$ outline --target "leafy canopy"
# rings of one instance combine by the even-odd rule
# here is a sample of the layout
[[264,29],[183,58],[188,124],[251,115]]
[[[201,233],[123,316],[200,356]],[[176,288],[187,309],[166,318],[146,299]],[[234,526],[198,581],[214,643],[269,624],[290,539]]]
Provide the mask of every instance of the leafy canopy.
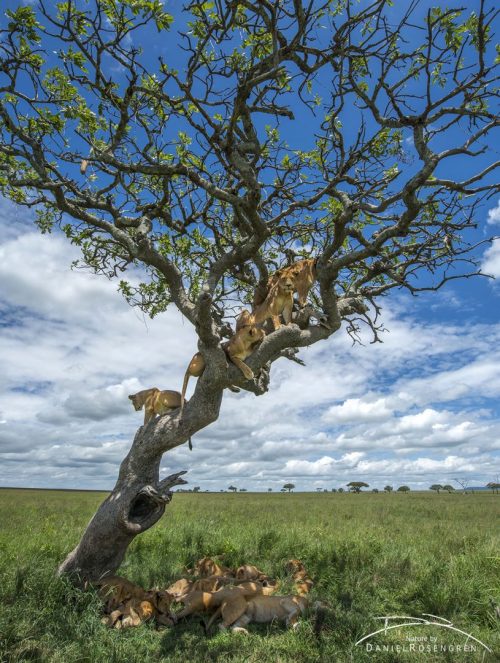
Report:
[[[8,9],[0,41],[0,192],[20,204],[33,207],[42,233],[59,226],[82,251],[82,264],[118,280],[124,296],[153,317],[173,301],[205,338],[230,334],[221,321],[250,299],[253,288],[276,268],[304,256],[318,255],[318,284],[312,296],[335,328],[346,312],[338,308],[339,301],[353,296],[372,303],[392,288],[433,289],[454,278],[478,273],[476,247],[486,240],[475,235],[477,205],[495,191],[495,162],[488,154],[489,135],[498,123],[494,113],[498,59],[492,40],[493,7],[480,0],[467,9],[435,7],[424,14],[417,1],[397,10],[384,0],[359,4],[339,0],[305,3],[300,0],[190,2],[172,17],[160,0],[70,0]],[[358,308],[348,328],[355,333],[360,317],[377,329],[365,307]],[[203,292],[209,296],[209,314],[204,308]]]

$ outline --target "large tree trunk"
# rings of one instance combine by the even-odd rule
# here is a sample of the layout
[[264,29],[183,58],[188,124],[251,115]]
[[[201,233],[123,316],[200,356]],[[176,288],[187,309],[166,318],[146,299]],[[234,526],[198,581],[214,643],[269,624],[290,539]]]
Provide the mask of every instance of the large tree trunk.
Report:
[[139,534],[147,530],[160,519],[172,497],[170,490],[173,486],[186,482],[180,477],[184,472],[171,475],[160,482],[158,478],[158,461],[155,468],[151,466],[144,467],[144,472],[137,476],[127,473],[123,477],[121,472],[115,488],[102,504],[88,525],[78,545],[72,550],[58,569],[59,574],[70,574],[76,582],[91,581],[114,573],[119,567],[132,540]]
[[171,488],[177,485],[187,483],[181,477],[185,471],[173,474],[160,481],[159,470],[163,453],[187,441],[193,434],[216,420],[220,408],[222,389],[214,384],[213,375],[209,388],[199,383],[208,382],[203,375],[200,379],[194,396],[188,404],[181,420],[178,412],[151,420],[149,424],[138,429],[129,453],[121,464],[117,482],[113,490],[100,506],[88,525],[79,543],[69,554],[59,567],[58,574],[69,574],[75,583],[80,584],[115,573],[122,561],[129,545],[135,537],[150,528],[160,519],[172,497]]

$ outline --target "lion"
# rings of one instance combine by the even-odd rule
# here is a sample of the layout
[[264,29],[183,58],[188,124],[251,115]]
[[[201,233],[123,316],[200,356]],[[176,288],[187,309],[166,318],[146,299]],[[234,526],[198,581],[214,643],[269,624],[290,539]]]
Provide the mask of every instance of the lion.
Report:
[[240,330],[249,325],[257,325],[271,318],[275,330],[281,326],[280,314],[282,315],[286,325],[289,324],[292,318],[293,300],[293,294],[295,290],[295,283],[293,273],[286,272],[281,274],[270,288],[268,293],[264,301],[256,306],[251,313],[246,310],[243,311],[238,318],[236,328]]
[[[172,597],[159,599],[155,599],[152,592],[145,593],[146,598],[142,600],[135,598],[129,599],[102,619],[103,624],[116,629],[138,626],[154,616],[159,624],[166,625],[173,625],[174,623],[169,610]],[[166,592],[157,592],[157,594],[166,594]]]
[[296,595],[278,596],[271,596],[267,594],[259,594],[252,597],[240,595],[234,595],[227,598],[213,614],[206,626],[207,633],[218,616],[222,616],[222,622],[219,627],[221,631],[230,628],[234,632],[249,633],[244,627],[251,622],[264,623],[269,623],[275,620],[284,621],[287,627],[297,628],[299,617],[304,614],[310,602],[305,597]]
[[271,290],[282,277],[287,276],[292,278],[294,282],[294,290],[298,295],[298,303],[301,308],[305,306],[308,294],[317,276],[316,269],[317,258],[310,258],[301,260],[289,266],[281,268],[269,277],[267,284],[259,284],[255,290],[253,302],[253,309],[255,309],[264,302]]
[[314,584],[314,583],[308,574],[303,563],[297,559],[292,559],[287,562],[286,569],[287,572],[292,574],[292,578],[295,584],[296,590],[299,595],[304,595],[309,593]]
[[[128,397],[132,402],[136,411],[140,411],[144,405],[144,426],[156,415],[162,415],[181,407],[181,393],[173,390],[160,390],[156,387],[141,391]],[[192,449],[192,442],[190,437],[188,443],[190,451]]]
[[179,408],[181,404],[181,395],[178,391],[168,390],[160,390],[156,387],[144,390],[127,397],[132,401],[136,411],[140,411],[144,405],[144,425],[146,425],[153,416],[164,414],[171,410]]
[[201,577],[196,580],[192,580],[187,578],[182,578],[178,580],[165,590],[175,598],[181,597],[193,591],[212,592],[216,591],[226,585],[235,581],[235,578],[222,575],[212,575],[205,577]]
[[254,582],[244,582],[237,586],[224,587],[214,592],[192,591],[175,599],[176,602],[183,603],[184,607],[176,616],[177,620],[195,613],[204,612],[208,612],[219,609],[224,603],[236,600],[240,597],[246,599],[261,594],[269,593],[270,589],[265,587],[260,583]]
[[141,587],[133,583],[124,577],[116,576],[108,576],[93,583],[98,589],[98,593],[100,597],[105,603],[105,612],[110,613],[127,600],[134,599],[143,600],[145,595],[145,590]]
[[[166,591],[152,590],[147,591],[123,577],[117,576],[108,576],[93,583],[98,589],[98,594],[105,603],[104,609],[106,613],[111,614],[117,610],[121,610],[123,615],[125,606],[132,606],[135,611],[142,602],[148,602],[151,606],[152,614],[168,614],[172,601],[174,597]],[[146,605],[141,608],[146,616],[149,609]]]
[[259,580],[257,581],[268,580],[268,576],[262,572],[254,565],[245,564],[237,568],[235,576],[237,580],[248,581]]
[[[241,371],[246,379],[250,380],[254,378],[254,374],[248,365],[244,363],[244,359],[250,356],[254,350],[256,345],[260,343],[265,336],[265,332],[251,323],[243,328],[237,330],[230,340],[222,344],[222,347],[225,351],[230,361],[236,365]],[[201,353],[196,353],[191,360],[186,371],[182,387],[180,411],[182,415],[185,402],[185,395],[190,376],[198,377],[202,374],[205,368],[205,361]]]
[[186,578],[181,578],[168,587],[168,588],[165,590],[175,598],[178,598],[190,592],[193,586],[194,581]]
[[192,571],[193,574],[201,578],[218,577],[233,576],[233,570],[228,567],[219,565],[215,560],[209,557],[205,557],[200,559],[196,562]]
[[232,631],[248,634],[245,626],[252,622],[263,623],[269,623],[275,620],[284,621],[287,627],[291,627],[295,629],[298,625],[298,620],[305,612],[310,602],[305,597],[296,595],[280,596],[269,596],[263,595],[256,596],[247,601],[242,612],[243,604],[238,601],[236,610],[229,610],[229,605],[226,609],[227,615],[219,629],[224,630],[230,626]]

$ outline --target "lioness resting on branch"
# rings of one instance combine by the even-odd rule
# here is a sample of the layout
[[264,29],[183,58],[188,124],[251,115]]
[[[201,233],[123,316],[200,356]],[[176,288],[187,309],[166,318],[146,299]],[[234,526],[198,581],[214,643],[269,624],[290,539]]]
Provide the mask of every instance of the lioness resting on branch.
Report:
[[258,325],[271,318],[275,330],[281,326],[280,316],[282,315],[286,325],[291,322],[293,305],[293,294],[295,290],[295,282],[292,274],[285,274],[280,276],[270,289],[264,301],[255,307],[250,314],[247,310],[242,311],[237,321],[236,328],[240,330],[249,325]]
[[181,395],[178,391],[168,390],[160,390],[156,387],[141,391],[128,397],[132,402],[136,411],[140,411],[144,405],[144,425],[146,425],[153,416],[167,413],[169,411],[180,407],[181,403]]
[[[254,379],[254,372],[244,363],[244,359],[250,356],[254,350],[257,344],[261,342],[265,336],[265,331],[251,324],[237,330],[230,340],[222,344],[224,350],[230,361],[234,363],[241,371],[247,380]],[[197,377],[201,376],[205,368],[205,361],[201,353],[196,353],[191,360],[186,371],[183,384],[181,396],[181,415],[184,407],[186,389],[190,376]]]
[[[144,426],[148,423],[153,416],[165,414],[181,406],[181,393],[173,390],[160,390],[157,388],[150,388],[128,396],[132,402],[136,411],[142,410],[143,405],[145,410],[144,417]],[[192,450],[192,445],[191,438],[188,439],[189,450]]]
[[269,277],[267,283],[258,285],[254,292],[253,304],[252,305],[254,309],[265,301],[272,287],[277,283],[279,279],[285,276],[291,276],[294,282],[294,290],[298,295],[298,302],[300,307],[305,306],[308,294],[317,276],[316,269],[317,258],[310,258],[301,260],[291,265],[279,269]]
[[280,269],[270,276],[266,284],[257,286],[254,292],[253,306],[251,314],[245,309],[239,316],[236,328],[240,329],[249,324],[260,324],[271,318],[275,330],[281,326],[281,314],[286,325],[292,321],[293,297],[294,292],[298,292],[298,302],[301,309],[305,306],[308,294],[316,278],[316,258],[302,260],[289,266]]

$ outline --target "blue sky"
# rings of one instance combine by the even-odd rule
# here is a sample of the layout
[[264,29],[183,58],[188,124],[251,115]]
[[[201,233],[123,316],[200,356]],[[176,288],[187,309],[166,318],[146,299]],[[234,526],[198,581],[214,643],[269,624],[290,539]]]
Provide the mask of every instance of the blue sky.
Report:
[[[300,489],[337,488],[352,480],[364,480],[372,487],[408,484],[413,490],[466,477],[474,485],[482,485],[500,476],[500,289],[499,282],[478,278],[453,282],[438,292],[414,297],[396,291],[383,300],[384,344],[353,346],[344,329],[327,342],[302,351],[305,368],[281,359],[274,365],[270,392],[257,400],[251,395],[226,393],[219,421],[194,437],[192,453],[184,446],[165,455],[161,472],[189,469],[189,485],[218,490],[232,484],[252,490],[276,490],[291,480]],[[82,271],[71,271],[69,265],[79,254],[61,235],[43,236],[37,232],[30,212],[0,199],[0,361],[3,369],[0,379],[0,485],[72,488],[111,488],[142,414],[133,411],[126,395],[150,386],[180,389],[184,371],[197,345],[193,331],[173,308],[152,321],[127,306],[116,291],[116,284]],[[500,233],[500,200],[493,199],[478,211],[479,237]],[[482,252],[483,270],[500,278],[500,244],[499,240]],[[175,40],[162,47],[175,53]]]

